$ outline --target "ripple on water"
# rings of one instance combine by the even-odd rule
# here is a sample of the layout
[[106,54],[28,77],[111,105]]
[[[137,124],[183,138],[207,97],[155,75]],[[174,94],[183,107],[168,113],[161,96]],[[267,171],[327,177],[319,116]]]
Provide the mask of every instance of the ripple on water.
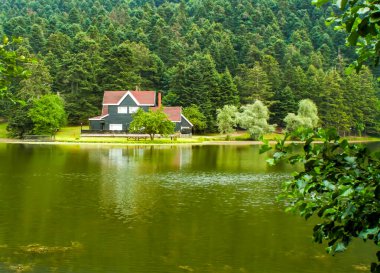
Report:
[[[109,186],[115,184],[114,187],[109,189],[110,195],[107,204],[103,204],[102,208],[106,210],[108,215],[113,214],[116,219],[123,220],[129,220],[144,219],[155,217],[157,211],[169,211],[172,213],[182,213],[193,210],[210,209],[216,213],[244,215],[256,207],[272,206],[276,203],[275,198],[280,189],[280,182],[289,178],[288,174],[255,174],[233,173],[222,173],[200,172],[193,173],[179,172],[170,172],[151,175],[139,175],[129,179],[120,181],[115,178],[114,184],[110,179],[107,183]],[[111,209],[114,213],[109,213]]]

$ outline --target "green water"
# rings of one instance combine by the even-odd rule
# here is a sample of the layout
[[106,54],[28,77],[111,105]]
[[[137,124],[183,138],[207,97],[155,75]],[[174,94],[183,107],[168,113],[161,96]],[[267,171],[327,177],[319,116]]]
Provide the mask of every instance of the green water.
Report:
[[[332,257],[325,254],[324,247],[313,243],[311,236],[312,224],[298,217],[284,213],[282,205],[274,202],[282,181],[287,178],[292,170],[285,166],[271,168],[266,165],[264,156],[258,155],[258,146],[179,146],[133,147],[90,145],[40,145],[0,144],[0,272],[46,272],[105,273],[118,272],[139,273],[214,272],[288,273],[365,272],[365,266],[375,259],[373,248],[358,241],[347,253]],[[39,247],[40,251],[28,251]],[[33,248],[30,244],[39,244]]]

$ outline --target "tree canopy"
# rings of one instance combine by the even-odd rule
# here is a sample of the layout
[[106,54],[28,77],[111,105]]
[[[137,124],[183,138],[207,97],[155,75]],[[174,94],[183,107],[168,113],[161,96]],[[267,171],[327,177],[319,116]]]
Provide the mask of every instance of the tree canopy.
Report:
[[248,131],[252,140],[257,140],[265,134],[274,131],[275,125],[268,124],[269,118],[270,113],[267,106],[266,106],[260,101],[256,99],[255,103],[246,105],[241,107],[241,111],[238,115],[237,122],[240,126]]
[[[363,116],[352,115],[342,100],[351,98],[358,103],[362,95],[371,97],[371,91],[366,89],[367,83],[361,82],[361,94],[355,92],[356,86],[352,81],[358,74],[349,76],[349,86],[354,91],[349,95],[344,93],[341,88],[342,74],[339,70],[331,70],[325,77],[337,79],[337,81],[329,80],[325,82],[324,93],[321,97],[321,113],[323,125],[333,127],[327,130],[321,129],[317,130],[301,128],[287,135],[275,145],[276,153],[267,161],[272,165],[283,159],[292,164],[302,163],[304,169],[300,172],[294,174],[292,180],[286,182],[282,197],[288,205],[288,210],[296,212],[307,219],[316,215],[319,219],[319,223],[314,226],[313,233],[314,240],[319,243],[328,241],[327,252],[333,254],[344,251],[355,237],[365,241],[370,240],[380,247],[380,161],[379,154],[371,153],[366,147],[349,144],[347,140],[341,140],[336,130],[346,130],[351,117],[357,121],[356,130],[360,133],[365,127],[362,122]],[[340,1],[333,1],[342,11],[329,20],[339,24],[338,30],[344,28],[349,34],[347,41],[349,45],[358,46],[358,58],[351,66],[360,71],[364,62],[370,60],[378,64],[379,54],[378,22],[380,22],[378,1]],[[300,138],[304,142],[302,152],[298,152],[294,149],[297,144],[286,145],[286,139],[294,137]],[[380,273],[380,251],[376,250],[377,262],[372,263],[370,269],[372,273]],[[313,0],[313,4],[322,5],[332,1],[327,0]],[[266,141],[261,150],[263,152],[272,149]],[[332,92],[338,100],[330,100]],[[314,144],[315,140],[323,141],[321,144]],[[374,110],[379,105],[373,105]],[[364,67],[364,73],[368,68]],[[330,114],[330,109],[334,114]]]
[[317,127],[318,125],[319,120],[318,115],[318,111],[316,105],[311,100],[307,99],[299,101],[299,107],[297,115],[290,113],[286,116],[284,120],[286,124],[286,129],[289,131],[295,131],[300,128],[306,128],[313,129]]
[[133,120],[130,124],[129,131],[135,133],[140,133],[149,134],[151,140],[154,140],[155,135],[159,134],[166,135],[172,134],[174,131],[175,124],[169,120],[167,116],[162,109],[158,109],[154,111],[150,110],[147,112],[140,108],[133,116]]
[[328,20],[328,22],[337,24],[337,29],[346,31],[348,35],[347,38],[347,43],[352,46],[356,46],[358,55],[351,67],[359,70],[366,61],[370,61],[376,65],[379,64],[380,56],[380,42],[378,35],[380,28],[379,24],[380,20],[380,10],[378,1],[368,0],[357,1],[339,0],[313,0],[312,3],[318,6],[321,6],[327,3],[332,3],[337,6],[340,12],[335,12]]
[[234,132],[236,128],[233,128],[237,125],[238,119],[237,121],[238,112],[237,107],[233,105],[226,105],[221,109],[217,109],[217,119],[218,131],[223,134],[224,133],[229,134]]
[[[328,245],[326,249],[328,253],[334,254],[345,250],[355,237],[367,241],[373,241],[378,247],[380,243],[380,161],[378,155],[372,153],[366,147],[348,143],[348,141],[340,139],[335,129],[320,130],[307,129],[303,128],[288,134],[275,145],[276,151],[273,157],[267,160],[272,165],[284,160],[292,164],[302,163],[304,167],[302,171],[295,173],[292,179],[284,184],[284,190],[281,197],[288,205],[287,210],[297,213],[306,219],[316,215],[319,219],[318,224],[314,225],[313,234],[314,241],[320,243],[327,241]],[[297,149],[297,144],[286,144],[286,140],[296,137],[305,142],[302,149]],[[380,250],[376,252],[378,263],[371,263],[371,272],[380,273]],[[261,150],[263,152],[272,149],[266,141]],[[323,142],[315,145],[315,140]]]
[[28,75],[28,71],[23,68],[22,63],[26,62],[26,57],[17,53],[16,51],[10,49],[14,44],[23,41],[20,39],[15,39],[11,42],[6,35],[3,38],[2,44],[0,44],[0,99],[4,99],[5,96],[9,95],[9,87],[16,82],[14,81],[20,80]]
[[[366,73],[346,75],[342,72],[345,66],[356,59],[355,50],[344,46],[345,35],[325,25],[325,20],[334,12],[339,16],[350,10],[339,11],[337,7],[328,4],[320,8],[314,7],[309,1],[293,0],[286,4],[282,1],[259,0],[255,1],[241,0],[195,1],[187,0],[100,1],[90,0],[85,2],[50,0],[44,2],[19,0],[16,6],[12,0],[3,0],[0,16],[0,36],[24,37],[19,43],[7,42],[7,51],[20,57],[14,64],[24,70],[28,69],[36,75],[20,84],[14,84],[8,87],[10,92],[23,94],[25,100],[31,93],[41,96],[50,92],[59,93],[64,100],[69,124],[81,124],[90,117],[100,114],[103,90],[162,90],[164,104],[177,105],[186,108],[196,104],[206,121],[206,131],[216,131],[217,109],[222,109],[224,105],[241,105],[261,100],[271,109],[271,122],[284,126],[283,118],[290,112],[294,111],[295,106],[301,99],[312,99],[317,106],[322,124],[332,124],[331,117],[338,116],[341,122],[332,126],[339,126],[341,134],[379,134],[379,97],[378,86],[373,80],[373,75],[378,76],[378,70],[366,68]],[[366,24],[365,15],[374,20],[376,7],[372,1],[339,1],[347,7],[355,2],[355,7],[364,3],[372,10],[356,17],[352,29],[359,29]],[[23,66],[21,56],[36,58],[39,64]],[[10,118],[8,108],[1,102],[0,115]],[[348,14],[342,23],[350,22]],[[9,82],[9,75],[1,79]],[[339,96],[334,95],[336,90],[340,90]],[[319,4],[330,1],[314,1]],[[359,30],[358,44],[362,34]],[[345,108],[350,104],[350,112]],[[363,93],[369,94],[365,99]]]

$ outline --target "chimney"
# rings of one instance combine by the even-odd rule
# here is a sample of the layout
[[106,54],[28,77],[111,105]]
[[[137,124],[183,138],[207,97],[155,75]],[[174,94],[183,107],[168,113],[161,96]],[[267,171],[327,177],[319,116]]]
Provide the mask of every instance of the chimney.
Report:
[[158,91],[158,105],[156,105],[160,108],[162,106],[161,99],[161,92]]

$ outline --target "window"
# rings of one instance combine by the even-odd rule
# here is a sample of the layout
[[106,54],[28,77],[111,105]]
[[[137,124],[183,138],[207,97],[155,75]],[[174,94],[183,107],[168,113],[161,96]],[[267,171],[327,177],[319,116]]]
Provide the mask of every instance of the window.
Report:
[[128,113],[128,107],[118,107],[118,113]]
[[109,130],[114,131],[122,131],[123,126],[121,125],[123,124],[110,124],[109,126]]
[[129,107],[129,112],[130,114],[135,113],[138,111],[139,107]]

